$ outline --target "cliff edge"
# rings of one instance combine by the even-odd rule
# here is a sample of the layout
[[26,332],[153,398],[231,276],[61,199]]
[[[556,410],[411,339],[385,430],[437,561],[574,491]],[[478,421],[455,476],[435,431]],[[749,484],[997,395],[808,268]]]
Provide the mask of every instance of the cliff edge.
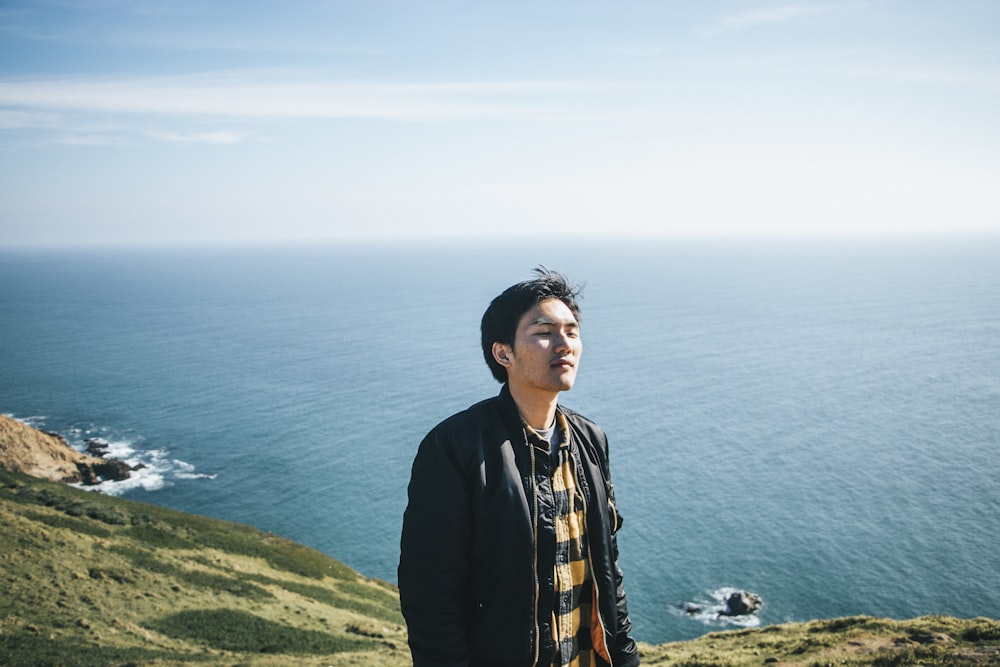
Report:
[[103,480],[117,480],[129,478],[129,466],[118,459],[99,457],[79,452],[71,447],[61,435],[38,430],[0,413],[0,468],[52,481],[71,483],[96,484]]

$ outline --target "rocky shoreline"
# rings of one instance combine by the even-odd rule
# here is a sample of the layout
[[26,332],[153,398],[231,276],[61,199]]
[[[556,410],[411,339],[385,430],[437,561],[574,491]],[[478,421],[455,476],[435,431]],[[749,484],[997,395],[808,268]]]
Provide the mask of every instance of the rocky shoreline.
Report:
[[87,453],[75,450],[61,434],[37,429],[0,413],[0,468],[58,482],[94,486],[106,481],[120,481],[129,478],[134,469],[122,460],[107,456],[107,443],[97,439],[87,440]]

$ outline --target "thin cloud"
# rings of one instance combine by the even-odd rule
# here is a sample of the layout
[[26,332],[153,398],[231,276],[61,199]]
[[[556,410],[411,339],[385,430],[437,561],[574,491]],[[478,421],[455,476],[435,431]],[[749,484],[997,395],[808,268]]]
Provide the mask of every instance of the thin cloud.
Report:
[[780,23],[806,16],[814,15],[828,12],[833,8],[829,5],[823,4],[803,4],[799,3],[772,7],[763,7],[734,14],[724,17],[717,26],[705,32],[705,36],[714,36],[751,29],[759,26]]
[[649,58],[662,55],[664,51],[661,47],[652,45],[625,45],[612,50],[616,53],[628,57],[639,58]]
[[1000,76],[994,73],[980,70],[938,67],[880,67],[858,72],[856,76],[867,76],[906,83],[934,85],[952,85],[983,89],[995,91],[1000,90]]
[[183,143],[200,143],[218,145],[226,145],[239,143],[245,140],[246,135],[238,132],[223,131],[213,132],[191,133],[187,134],[172,132],[150,132],[149,136],[155,139],[168,142]]
[[88,147],[109,146],[122,146],[128,144],[127,140],[119,136],[115,136],[106,134],[62,134],[53,139],[48,143],[60,145]]
[[245,77],[203,77],[101,80],[0,81],[0,106],[10,110],[35,110],[113,114],[195,115],[224,117],[431,120],[493,117],[533,119],[553,116],[561,106],[551,97],[590,93],[600,88],[592,85],[556,81],[472,82],[415,84],[343,84],[312,81],[300,82],[255,81]]
[[16,129],[49,128],[57,127],[59,124],[58,116],[52,113],[31,111],[18,110],[0,109],[0,129]]

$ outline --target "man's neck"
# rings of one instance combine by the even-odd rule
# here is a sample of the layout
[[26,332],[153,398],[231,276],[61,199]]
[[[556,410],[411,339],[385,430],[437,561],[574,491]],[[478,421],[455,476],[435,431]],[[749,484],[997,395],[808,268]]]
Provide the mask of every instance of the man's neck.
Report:
[[532,428],[536,430],[543,430],[549,428],[553,423],[558,402],[558,392],[544,392],[528,390],[515,386],[509,386],[512,397],[523,420]]

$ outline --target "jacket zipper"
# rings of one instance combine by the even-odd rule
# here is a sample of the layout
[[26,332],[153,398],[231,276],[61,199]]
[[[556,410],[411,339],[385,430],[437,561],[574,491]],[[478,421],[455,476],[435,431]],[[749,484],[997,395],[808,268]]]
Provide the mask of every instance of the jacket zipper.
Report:
[[533,508],[532,518],[533,536],[533,569],[534,591],[534,657],[532,663],[533,667],[538,664],[540,649],[540,629],[538,609],[540,592],[538,569],[538,552],[537,548],[538,534],[538,493],[536,475],[536,459],[533,445],[529,442],[526,431],[522,430],[524,441],[530,453],[532,498]]

